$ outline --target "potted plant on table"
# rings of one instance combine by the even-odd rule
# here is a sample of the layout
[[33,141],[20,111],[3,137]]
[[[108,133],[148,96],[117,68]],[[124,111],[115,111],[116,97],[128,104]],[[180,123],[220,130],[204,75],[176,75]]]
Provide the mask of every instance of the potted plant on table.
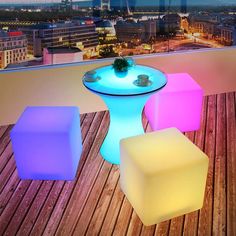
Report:
[[130,65],[127,59],[123,57],[119,58],[116,58],[113,64],[112,65],[116,73],[117,72],[127,72],[129,67],[130,67]]
[[116,58],[113,64],[112,65],[112,66],[115,71],[115,72],[118,77],[122,77],[126,76],[129,68],[135,65],[135,63],[133,59],[131,58],[119,57],[121,58]]

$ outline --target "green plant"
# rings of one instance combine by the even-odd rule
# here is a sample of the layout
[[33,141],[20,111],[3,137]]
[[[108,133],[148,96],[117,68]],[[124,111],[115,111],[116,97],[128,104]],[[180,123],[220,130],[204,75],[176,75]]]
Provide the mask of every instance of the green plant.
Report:
[[112,66],[113,66],[114,70],[118,72],[126,72],[130,66],[130,65],[127,59],[122,57],[123,58],[119,58],[115,59],[115,60]]

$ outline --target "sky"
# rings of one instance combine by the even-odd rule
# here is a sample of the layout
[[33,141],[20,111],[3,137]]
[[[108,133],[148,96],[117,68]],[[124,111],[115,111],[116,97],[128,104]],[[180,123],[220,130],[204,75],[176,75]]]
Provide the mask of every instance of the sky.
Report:
[[[212,6],[219,5],[236,5],[236,0],[187,0],[187,4],[190,5],[214,5]],[[61,0],[0,0],[0,4],[4,4],[19,3],[52,3],[61,2]],[[141,5],[139,6],[146,5],[158,5],[159,1],[160,0],[136,0],[136,5]],[[173,4],[177,2],[180,2],[180,0],[171,0]],[[74,1],[90,1],[88,0],[71,0]]]

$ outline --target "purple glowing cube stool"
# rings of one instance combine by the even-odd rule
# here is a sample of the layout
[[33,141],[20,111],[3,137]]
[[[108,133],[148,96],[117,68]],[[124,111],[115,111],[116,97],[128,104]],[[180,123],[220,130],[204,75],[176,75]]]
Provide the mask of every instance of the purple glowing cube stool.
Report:
[[75,177],[82,149],[79,108],[75,107],[27,107],[19,119],[11,132],[11,137],[18,173],[21,179],[57,180],[71,180]]
[[183,73],[177,74],[170,74],[166,76],[168,80],[167,84],[163,89],[151,96],[145,106],[145,114],[153,130],[157,130],[172,127],[177,127],[181,132],[187,131],[191,131],[199,129],[200,125],[200,121],[202,105],[203,91],[199,85],[193,80],[189,74]]

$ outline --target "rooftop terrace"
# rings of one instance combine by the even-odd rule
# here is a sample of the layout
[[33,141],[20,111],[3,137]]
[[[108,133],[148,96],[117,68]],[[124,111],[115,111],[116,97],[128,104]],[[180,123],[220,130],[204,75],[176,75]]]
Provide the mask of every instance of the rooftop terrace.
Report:
[[[18,177],[9,136],[12,125],[0,127],[0,235],[120,235],[187,235],[191,236],[196,235],[235,235],[236,231],[236,101],[236,92],[230,92],[204,97],[201,126],[198,131],[185,133],[185,135],[208,155],[210,160],[204,204],[202,209],[147,228],[141,222],[126,198],[120,189],[119,180],[119,167],[103,160],[99,153],[99,150],[107,131],[109,123],[109,115],[108,111],[89,113],[81,115],[81,124],[83,143],[83,151],[75,181],[21,181]],[[143,115],[143,124],[146,132],[150,132],[151,128]]]

